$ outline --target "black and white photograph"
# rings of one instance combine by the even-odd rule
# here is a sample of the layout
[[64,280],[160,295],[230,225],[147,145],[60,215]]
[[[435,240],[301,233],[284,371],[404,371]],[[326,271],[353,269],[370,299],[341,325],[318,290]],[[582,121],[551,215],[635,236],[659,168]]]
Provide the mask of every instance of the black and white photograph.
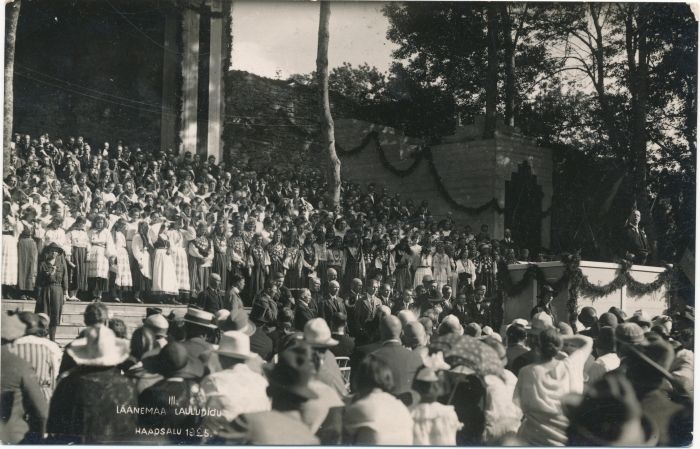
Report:
[[2,169],[0,444],[47,445],[488,446],[690,446],[693,442],[699,3],[455,1],[5,0]]

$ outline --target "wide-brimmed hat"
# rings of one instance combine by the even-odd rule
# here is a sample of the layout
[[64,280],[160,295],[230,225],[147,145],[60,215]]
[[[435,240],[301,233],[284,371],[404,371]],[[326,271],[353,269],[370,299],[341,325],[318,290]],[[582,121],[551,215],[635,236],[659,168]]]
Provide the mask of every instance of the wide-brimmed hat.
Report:
[[316,399],[318,396],[310,389],[308,385],[315,372],[313,362],[311,349],[309,345],[303,342],[297,342],[279,354],[278,362],[268,371],[268,379],[271,387],[285,391],[306,400],[311,399]]
[[75,340],[66,348],[66,352],[73,358],[77,365],[98,366],[116,366],[123,362],[129,357],[130,351],[130,344],[128,340],[117,338],[115,334],[110,328],[101,325],[91,327],[86,330],[83,337]]
[[248,319],[248,315],[246,311],[239,308],[230,315],[227,320],[222,323],[221,327],[223,331],[239,331],[244,333],[249,336],[251,336],[255,333],[257,328],[255,324]]
[[246,360],[254,356],[254,354],[250,350],[250,339],[248,335],[240,331],[227,331],[222,334],[219,344],[219,348],[215,352],[220,356]]
[[618,325],[615,329],[615,335],[618,341],[633,345],[640,345],[646,342],[644,331],[638,324],[630,322],[626,322]]
[[25,335],[26,329],[26,325],[19,318],[16,314],[10,315],[6,312],[3,312],[0,324],[1,328],[0,329],[1,339],[9,341],[13,341]]
[[424,283],[430,283],[434,281],[433,276],[429,274],[427,274],[423,276],[422,281]]
[[186,322],[204,327],[214,329],[218,327],[214,323],[214,316],[212,313],[199,309],[193,307],[189,307],[183,319]]
[[306,343],[313,347],[332,347],[339,344],[338,340],[332,338],[329,326],[323,318],[314,318],[307,322],[304,327],[303,338]]
[[160,349],[158,353],[143,359],[142,363],[145,370],[152,373],[160,374],[166,378],[173,377],[180,377],[186,379],[198,379],[204,376],[205,370],[203,363],[196,357],[190,354],[182,343],[178,342],[171,342]]

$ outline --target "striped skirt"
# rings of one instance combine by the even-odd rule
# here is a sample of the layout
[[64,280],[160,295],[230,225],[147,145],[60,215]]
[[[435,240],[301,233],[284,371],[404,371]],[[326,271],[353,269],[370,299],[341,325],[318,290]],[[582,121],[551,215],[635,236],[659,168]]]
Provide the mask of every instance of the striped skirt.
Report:
[[87,258],[87,248],[83,247],[74,247],[72,249],[71,259],[75,267],[71,269],[72,273],[70,277],[71,289],[83,292],[88,291],[88,281]]
[[126,248],[122,248],[118,248],[116,252],[117,268],[115,280],[115,285],[122,288],[127,287],[133,287],[129,256]]
[[188,257],[185,248],[177,247],[175,248],[171,248],[171,254],[173,262],[175,266],[175,275],[177,290],[188,292],[191,289],[190,274],[188,266]]

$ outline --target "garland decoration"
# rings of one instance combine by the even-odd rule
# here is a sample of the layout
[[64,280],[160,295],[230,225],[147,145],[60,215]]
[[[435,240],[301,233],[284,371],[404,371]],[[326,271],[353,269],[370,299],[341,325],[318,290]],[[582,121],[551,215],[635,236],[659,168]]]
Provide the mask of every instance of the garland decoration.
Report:
[[535,278],[539,285],[548,285],[556,291],[561,291],[565,286],[568,290],[568,297],[567,308],[569,312],[569,320],[570,324],[577,320],[578,312],[578,299],[581,294],[593,301],[610,294],[626,286],[631,296],[642,296],[656,291],[665,285],[670,288],[676,274],[676,268],[669,266],[653,281],[649,283],[642,283],[634,279],[630,273],[632,263],[625,259],[621,260],[614,279],[605,285],[596,285],[590,282],[588,278],[580,268],[580,255],[578,252],[573,254],[563,254],[561,260],[565,267],[563,275],[557,280],[553,282],[548,282],[541,267],[534,264],[529,264],[521,280],[513,283],[506,266],[500,272],[499,286],[507,296],[518,296]]
[[[470,215],[478,215],[491,209],[495,210],[499,214],[503,214],[506,210],[500,206],[496,198],[476,207],[471,207],[465,206],[459,203],[452,197],[439,174],[434,162],[431,147],[422,147],[417,154],[413,163],[405,169],[397,169],[390,163],[381,145],[378,132],[373,130],[365,136],[359,145],[351,149],[347,150],[336,142],[336,150],[343,156],[353,156],[357,155],[371,143],[374,143],[380,161],[383,167],[395,175],[402,178],[409,176],[414,172],[423,158],[427,159],[430,172],[439,194],[452,208]],[[545,217],[551,214],[551,206],[545,211],[541,212],[541,217]]]

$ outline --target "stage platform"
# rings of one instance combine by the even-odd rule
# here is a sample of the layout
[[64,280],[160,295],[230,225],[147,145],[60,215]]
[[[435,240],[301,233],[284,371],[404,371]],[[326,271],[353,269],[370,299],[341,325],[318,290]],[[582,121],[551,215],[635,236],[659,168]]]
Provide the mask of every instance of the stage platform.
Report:
[[[113,318],[118,318],[123,320],[127,326],[128,336],[138,327],[142,324],[142,320],[146,317],[146,307],[160,307],[166,316],[169,314],[172,309],[186,309],[186,305],[147,304],[121,303],[105,302]],[[63,308],[61,322],[57,330],[56,337],[56,342],[63,346],[73,340],[85,326],[83,322],[83,313],[89,302],[65,302]],[[20,300],[2,299],[2,308],[3,312],[9,310],[24,310],[33,312],[35,308],[35,301],[24,301]]]
[[[643,310],[651,317],[662,314],[671,304],[665,283],[658,290],[642,295],[633,295],[625,285],[605,296],[596,298],[588,296],[583,292],[579,292],[578,301],[578,310],[589,305],[596,309],[598,316],[606,312],[613,306],[619,307],[630,317],[636,310]],[[529,319],[530,310],[537,304],[537,297],[541,288],[536,280],[532,279],[528,284],[518,295],[505,298],[504,303],[504,324],[510,323],[514,318],[522,318]],[[591,284],[600,286],[608,284],[615,279],[621,267],[620,264],[585,261],[581,261],[579,267]],[[666,269],[662,267],[657,267],[641,265],[633,265],[628,271],[633,280],[645,284],[655,281]],[[547,282],[554,283],[560,279],[565,271],[565,265],[561,262],[542,262],[531,264],[538,266],[544,274]],[[569,299],[568,282],[566,287],[557,292],[552,305],[558,317],[564,320],[568,317],[567,303]],[[508,268],[511,279],[514,283],[522,280],[527,269],[530,264],[510,264]]]

